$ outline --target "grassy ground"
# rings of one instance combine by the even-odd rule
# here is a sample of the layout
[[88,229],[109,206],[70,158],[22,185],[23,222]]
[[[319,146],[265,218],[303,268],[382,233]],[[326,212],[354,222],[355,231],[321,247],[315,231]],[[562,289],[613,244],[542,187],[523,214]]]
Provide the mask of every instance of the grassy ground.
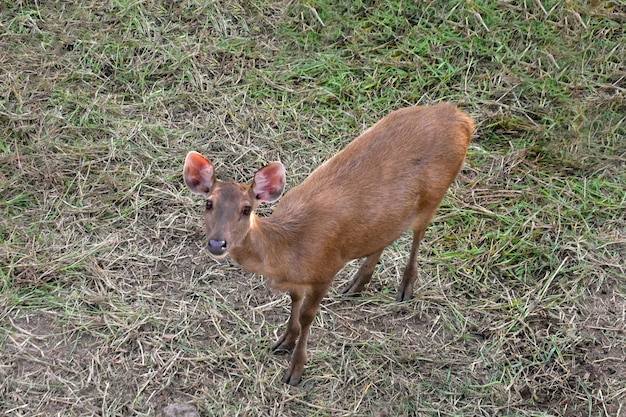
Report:
[[[149,416],[171,403],[190,402],[204,415],[253,415],[626,416],[626,261],[626,33],[626,6],[622,1],[527,1],[365,2],[233,0],[217,1],[0,1],[0,414],[16,416]],[[210,155],[221,177],[246,181],[263,162],[279,159],[287,165],[290,187],[391,109],[439,101],[455,101],[477,119],[477,132],[464,169],[450,191],[420,250],[420,281],[416,299],[402,304],[392,301],[410,243],[406,235],[385,252],[370,288],[360,299],[343,299],[333,290],[325,300],[311,332],[309,363],[299,388],[280,383],[288,359],[268,352],[288,316],[288,299],[267,289],[261,277],[249,275],[227,262],[216,263],[202,251],[201,202],[184,189],[181,176],[183,157],[191,149]],[[348,280],[358,264],[351,264],[338,275],[336,288]]]

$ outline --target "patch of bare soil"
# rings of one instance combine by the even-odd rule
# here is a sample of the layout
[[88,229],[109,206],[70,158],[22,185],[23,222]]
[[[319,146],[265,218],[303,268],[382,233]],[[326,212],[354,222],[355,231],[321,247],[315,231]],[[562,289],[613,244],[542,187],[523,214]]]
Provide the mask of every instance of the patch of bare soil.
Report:
[[604,405],[606,415],[617,415],[624,411],[626,391],[626,298],[620,292],[623,288],[624,283],[620,284],[614,280],[608,280],[594,292],[593,296],[587,298],[585,308],[588,314],[581,324],[583,339],[580,345],[576,363],[571,372],[583,383],[588,384],[590,391],[600,394],[608,385],[616,388],[618,394],[607,400]]

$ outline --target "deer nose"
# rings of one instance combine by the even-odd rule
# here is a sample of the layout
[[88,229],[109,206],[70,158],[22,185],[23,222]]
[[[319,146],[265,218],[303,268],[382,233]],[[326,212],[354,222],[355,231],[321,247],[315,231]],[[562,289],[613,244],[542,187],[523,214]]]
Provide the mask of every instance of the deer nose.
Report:
[[211,254],[218,256],[222,255],[226,252],[227,246],[227,245],[226,241],[220,240],[215,240],[211,239],[208,243],[208,250],[209,250]]

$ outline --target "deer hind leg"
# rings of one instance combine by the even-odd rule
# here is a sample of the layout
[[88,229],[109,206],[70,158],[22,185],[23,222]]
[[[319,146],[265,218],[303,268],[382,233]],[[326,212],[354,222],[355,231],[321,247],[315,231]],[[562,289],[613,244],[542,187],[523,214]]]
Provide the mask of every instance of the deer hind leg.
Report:
[[417,277],[417,264],[416,255],[421,241],[425,233],[426,227],[413,231],[413,240],[410,255],[407,263],[405,269],[402,280],[399,286],[396,301],[406,301],[412,298],[414,285]]
[[302,304],[303,304],[304,296],[302,289],[290,291],[291,302],[292,300],[291,309],[291,313],[288,321],[286,330],[276,343],[273,346],[271,350],[276,354],[281,354],[289,352],[293,350],[301,331],[300,316]]
[[384,248],[367,256],[360,268],[350,282],[342,289],[342,294],[346,296],[355,296],[360,294],[368,283],[370,282],[376,265],[384,249]]

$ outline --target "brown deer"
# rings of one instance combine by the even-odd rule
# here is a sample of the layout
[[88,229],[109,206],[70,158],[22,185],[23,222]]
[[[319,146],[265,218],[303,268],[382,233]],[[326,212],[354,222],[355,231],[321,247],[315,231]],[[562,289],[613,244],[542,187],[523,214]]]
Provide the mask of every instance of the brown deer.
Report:
[[212,163],[197,152],[189,152],[184,163],[184,181],[191,192],[206,197],[205,223],[208,249],[212,256],[219,259],[229,254],[234,261],[247,271],[265,276],[272,287],[289,293],[291,298],[291,314],[284,333],[271,349],[278,353],[294,351],[283,382],[293,385],[299,384],[307,358],[306,346],[310,328],[319,306],[337,272],[350,260],[365,257],[365,261],[349,284],[342,290],[345,295],[358,295],[369,282],[382,251],[407,229],[413,230],[412,248],[396,298],[401,301],[411,299],[417,271],[416,254],[419,244],[443,197],[460,170],[474,129],[473,120],[450,103],[431,106],[404,108],[390,113],[318,168],[298,186],[287,192],[270,217],[262,218],[255,215],[254,210],[261,202],[275,202],[281,195],[285,185],[285,170],[281,162],[273,162],[258,170],[250,185],[217,181]]

